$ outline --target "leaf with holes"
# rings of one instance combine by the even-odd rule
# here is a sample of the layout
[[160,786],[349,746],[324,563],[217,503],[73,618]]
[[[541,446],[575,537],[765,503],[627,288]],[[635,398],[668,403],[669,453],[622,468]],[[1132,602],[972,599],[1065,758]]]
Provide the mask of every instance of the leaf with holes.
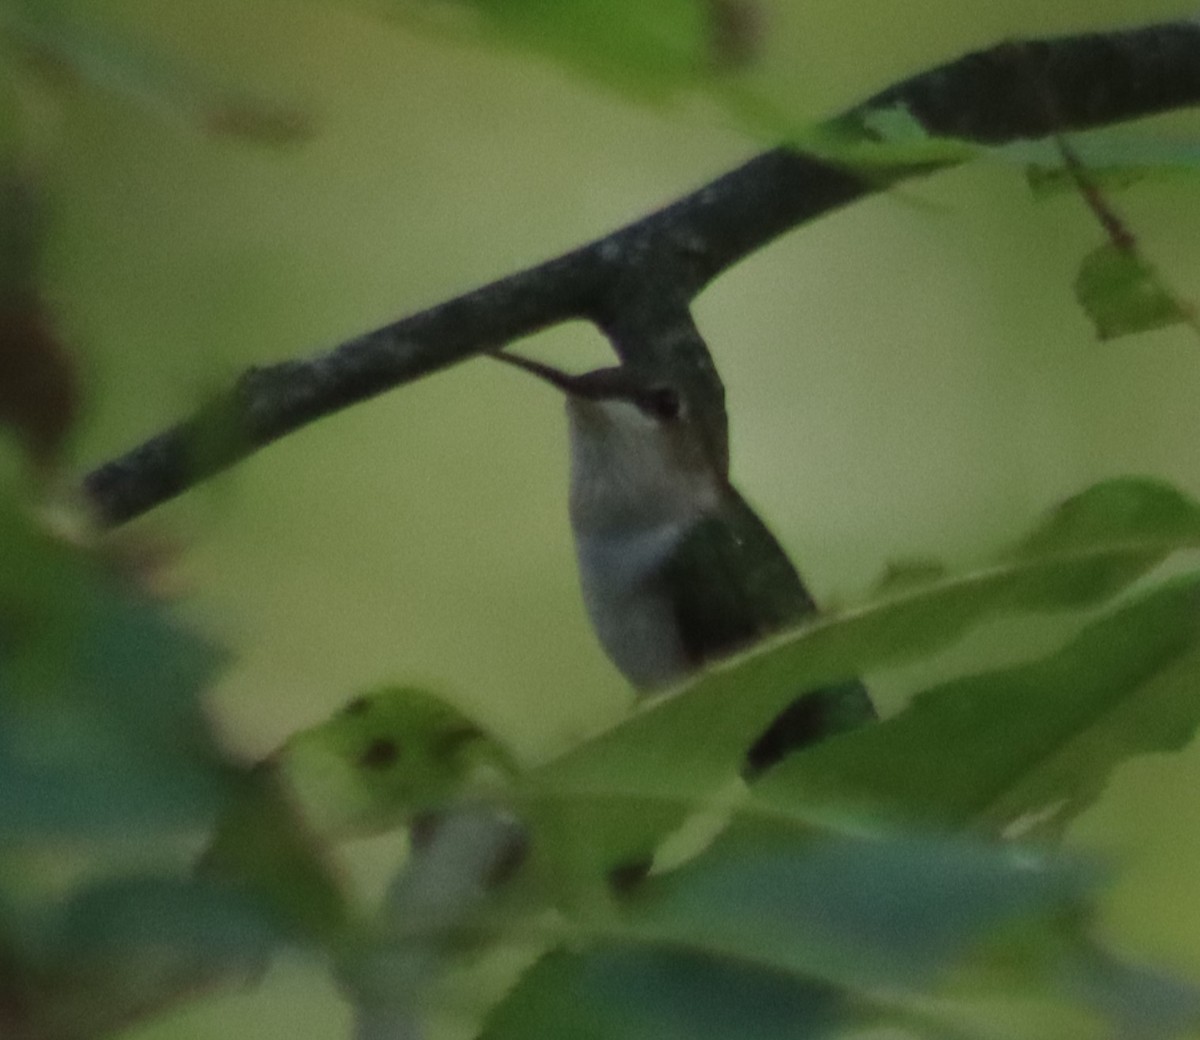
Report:
[[414,687],[386,687],[354,699],[328,721],[293,735],[269,761],[296,797],[304,815],[319,834],[335,836],[376,832],[403,824],[418,813],[444,805],[473,780],[502,782],[518,768],[507,749],[475,722],[441,698]]
[[[801,691],[832,685],[885,664],[901,661],[948,645],[972,625],[1000,613],[1088,608],[1110,597],[1174,551],[1200,545],[1200,507],[1163,483],[1129,478],[1101,483],[1063,503],[1031,534],[988,566],[919,586],[907,584],[866,605],[806,625],[715,668],[677,692],[650,703],[635,716],[558,759],[528,773],[521,784],[528,815],[544,828],[546,853],[557,856],[566,877],[591,877],[647,859],[663,836],[737,773],[746,751],[771,720]],[[630,797],[641,800],[638,813],[627,811]]]
[[955,680],[918,695],[905,711],[882,723],[834,738],[785,761],[755,786],[754,797],[775,808],[837,805],[926,825],[985,828],[998,833],[1014,827],[1044,836],[1058,832],[1096,799],[1114,768],[1132,755],[1178,750],[1192,738],[1200,721],[1200,575],[1191,575],[1145,595],[1087,627],[1061,650],[1033,663]]

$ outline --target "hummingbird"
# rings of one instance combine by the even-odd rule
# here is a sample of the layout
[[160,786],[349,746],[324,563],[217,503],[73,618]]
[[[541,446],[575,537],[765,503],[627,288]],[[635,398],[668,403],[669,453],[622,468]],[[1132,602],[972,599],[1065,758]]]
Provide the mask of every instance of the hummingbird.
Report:
[[[553,385],[565,394],[570,446],[569,512],[583,598],[589,619],[607,656],[636,690],[649,696],[717,661],[816,614],[818,607],[783,548],[730,481],[727,421],[722,390],[714,372],[696,379],[628,363],[573,375],[505,350],[491,355]],[[802,692],[747,749],[741,776],[752,779],[797,749],[877,717],[864,685],[857,681]]]

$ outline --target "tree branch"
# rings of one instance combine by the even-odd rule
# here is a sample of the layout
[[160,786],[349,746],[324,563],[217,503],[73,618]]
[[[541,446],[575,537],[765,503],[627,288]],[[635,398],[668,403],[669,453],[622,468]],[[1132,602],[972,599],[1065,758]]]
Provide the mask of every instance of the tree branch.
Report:
[[[653,293],[665,301],[654,321],[672,311],[686,333],[686,306],[715,276],[787,231],[909,176],[920,176],[942,166],[921,165],[874,180],[802,152],[775,148],[656,212],[587,245],[356,338],[309,358],[249,369],[216,406],[156,436],[124,456],[98,467],[84,478],[84,488],[101,522],[112,526],[139,515],[307,423],[468,358],[570,319],[588,319],[610,335],[622,358],[639,349],[636,313]],[[896,84],[830,121],[826,128],[870,138],[869,115],[903,105],[930,134],[991,144],[1092,127],[1200,103],[1200,22],[1180,21],[1129,30],[1005,44],[966,56]],[[1053,127],[1046,112],[1045,90],[1056,99]]]

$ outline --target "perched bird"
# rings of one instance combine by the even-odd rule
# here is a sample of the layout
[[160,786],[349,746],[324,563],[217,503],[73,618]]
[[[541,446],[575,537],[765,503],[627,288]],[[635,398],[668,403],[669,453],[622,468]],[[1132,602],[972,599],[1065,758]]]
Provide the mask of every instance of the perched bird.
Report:
[[[817,607],[778,541],[729,481],[728,440],[723,398],[705,390],[716,380],[692,382],[626,364],[574,375],[514,354],[500,351],[493,356],[547,381],[565,394],[570,438],[570,513],[583,596],[590,620],[607,655],[635,688],[648,694],[816,613]],[[799,747],[876,717],[866,689],[858,681],[801,693],[747,751],[742,775],[751,778]]]

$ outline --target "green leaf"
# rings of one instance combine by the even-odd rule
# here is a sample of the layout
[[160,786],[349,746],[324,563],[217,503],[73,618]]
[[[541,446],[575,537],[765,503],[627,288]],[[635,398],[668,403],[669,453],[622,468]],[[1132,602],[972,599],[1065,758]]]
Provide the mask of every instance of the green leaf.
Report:
[[413,687],[386,687],[354,699],[328,721],[293,735],[271,760],[294,794],[304,816],[319,834],[334,836],[373,833],[402,825],[418,813],[444,805],[473,780],[489,778],[502,781],[518,769],[507,748],[459,710],[437,696]]
[[[584,75],[621,90],[656,101],[699,83],[713,68],[717,7],[703,0],[455,0],[460,14],[453,27],[481,38],[540,53]],[[399,0],[393,5],[396,13],[418,25],[434,25],[428,3]]]
[[80,551],[38,529],[10,503],[0,502],[0,759],[0,834],[4,839],[120,833],[124,836],[209,821],[229,792],[233,772],[224,761],[204,717],[200,696],[222,658],[212,646],[181,628],[162,609],[125,588]]
[[[523,787],[527,815],[544,829],[543,851],[558,858],[564,882],[646,859],[663,835],[736,773],[747,748],[798,692],[836,684],[867,671],[946,646],[972,625],[996,613],[1081,608],[1103,601],[1176,550],[1200,544],[1200,508],[1165,484],[1129,478],[1101,483],[1064,503],[1032,534],[990,566],[920,587],[907,586],[875,602],[813,622],[717,667],[678,692],[654,701],[629,720],[527,775]],[[629,798],[641,799],[641,811],[629,813]]]
[[709,848],[675,871],[648,879],[626,902],[628,927],[649,941],[702,950],[849,987],[919,991],[931,988],[947,968],[958,963],[987,936],[1016,920],[1059,914],[1089,894],[1097,879],[1096,870],[1007,847],[962,840],[892,836],[863,838],[796,827],[791,821],[743,818],[729,828]]
[[[1039,200],[1061,194],[1078,192],[1078,180],[1072,172],[1061,166],[1030,165],[1026,169],[1026,180],[1034,197]],[[1088,181],[1097,188],[1106,192],[1123,190],[1150,177],[1155,173],[1161,174],[1167,171],[1135,166],[1096,167],[1088,165],[1087,170]]]
[[819,124],[790,137],[792,145],[857,171],[870,178],[901,179],[919,171],[927,172],[968,162],[984,154],[986,149],[975,143],[955,138],[931,135],[904,105],[895,105],[887,108],[866,108],[857,110],[845,118]]
[[578,1040],[728,1040],[732,1037],[751,1037],[755,1040],[815,1040],[853,1025],[856,1016],[831,987],[799,981],[752,964],[742,964],[693,952],[643,948],[613,943],[582,953],[557,951],[546,956],[524,976],[517,988],[490,1016],[481,1040],[519,1040],[539,1036]]
[[917,696],[908,708],[890,720],[829,740],[785,761],[756,785],[753,797],[776,809],[835,804],[927,825],[986,828],[997,833],[1018,825],[1023,832],[1056,833],[1097,798],[1115,767],[1132,755],[1181,749],[1192,737],[1200,720],[1200,576],[1190,576],[1150,593],[1086,628],[1064,648],[1038,662],[952,681]]
[[306,823],[273,769],[262,765],[250,772],[222,815],[212,839],[198,866],[198,873],[221,880],[248,894],[290,935],[303,940],[329,941],[348,923],[348,909],[342,883],[326,849]]
[[27,1036],[67,1037],[104,1035],[146,1014],[148,1008],[166,1007],[206,990],[243,985],[260,974],[280,938],[253,903],[226,889],[205,882],[169,877],[130,877],[100,884],[75,894],[66,905],[39,922],[26,922],[25,936],[38,940],[27,949],[19,972],[3,980],[5,997],[18,1001]]
[[[1090,182],[1105,191],[1122,190],[1146,180],[1175,176],[1194,177],[1200,170],[1200,144],[1190,140],[1176,140],[1131,134],[1128,130],[1110,128],[1070,134],[1070,148],[1085,168]],[[1027,180],[1035,199],[1042,200],[1065,193],[1075,194],[1079,190],[1076,176],[1066,168],[1060,147],[1054,139],[1014,142],[989,150],[990,157],[1024,166]]]
[[210,962],[224,970],[230,965],[259,964],[267,951],[280,937],[253,903],[224,886],[194,879],[150,876],[125,878],[98,884],[75,895],[61,912],[56,955],[64,963],[102,963],[136,957],[154,958],[166,949],[174,949],[184,956]]
[[1133,249],[1107,242],[1085,256],[1074,282],[1075,297],[1094,324],[1099,339],[1106,340],[1125,335],[1188,322],[1191,318],[1188,308],[1163,284],[1156,270]]
[[152,115],[184,120],[211,133],[244,138],[270,144],[286,143],[311,135],[310,117],[296,107],[227,87],[211,75],[182,59],[99,20],[87,5],[66,0],[14,0],[0,8],[0,31],[19,49],[43,67],[62,67],[79,81],[133,102]]
[[1032,996],[1107,1019],[1137,1036],[1167,1036],[1195,1022],[1200,1003],[1193,989],[1122,963],[1094,946],[1080,931],[1081,909],[1095,884],[1096,871],[1012,848],[970,841],[903,836],[853,837],[797,829],[785,820],[757,820],[736,823],[712,847],[676,871],[644,881],[611,919],[576,920],[565,946],[544,957],[488,1019],[484,1040],[549,1035],[605,1040],[610,1037],[809,1037],[856,1025],[917,1023],[940,1036],[982,1035],[969,1028],[952,1028],[938,1004],[1000,990],[1011,1000]]

